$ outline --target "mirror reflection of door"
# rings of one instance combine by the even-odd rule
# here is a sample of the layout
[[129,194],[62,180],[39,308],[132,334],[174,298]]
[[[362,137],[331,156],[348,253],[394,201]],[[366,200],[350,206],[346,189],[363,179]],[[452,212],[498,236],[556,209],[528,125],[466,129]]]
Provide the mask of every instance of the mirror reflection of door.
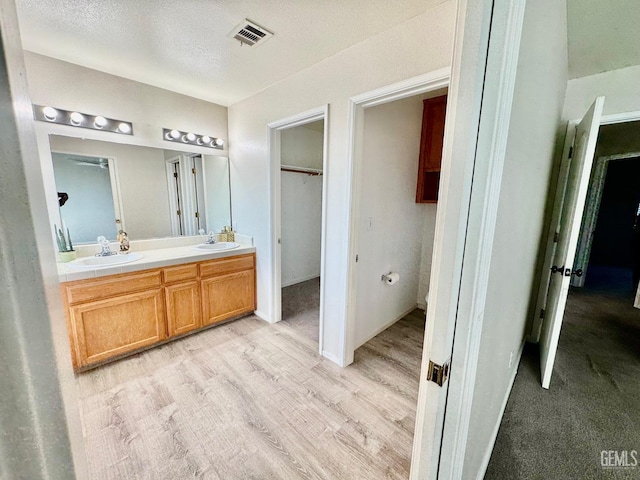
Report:
[[74,244],[93,243],[99,235],[103,235],[112,241],[116,239],[119,230],[115,220],[121,218],[113,199],[118,197],[113,192],[114,181],[113,176],[114,163],[105,158],[94,157],[52,152],[56,188],[58,192],[66,193],[69,197],[60,209],[61,219],[72,234]]
[[196,235],[201,229],[206,231],[205,213],[205,200],[203,176],[203,161],[201,155],[182,154],[166,159],[170,199],[171,222],[173,235]]

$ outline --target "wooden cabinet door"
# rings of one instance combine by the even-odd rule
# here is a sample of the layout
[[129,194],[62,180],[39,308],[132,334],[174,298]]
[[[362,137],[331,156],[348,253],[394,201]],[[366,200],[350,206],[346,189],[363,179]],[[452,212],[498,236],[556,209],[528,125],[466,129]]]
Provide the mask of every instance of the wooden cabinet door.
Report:
[[207,278],[202,280],[203,318],[203,325],[209,325],[255,310],[255,270],[247,270],[240,272]]
[[162,289],[156,289],[72,306],[69,310],[73,337],[75,341],[76,355],[79,367],[99,362],[115,356],[154,344],[166,338],[165,315],[165,308]]
[[424,100],[418,175],[416,198],[416,203],[437,203],[444,135],[447,95]]
[[198,281],[192,281],[169,286],[165,287],[165,294],[167,313],[167,317],[168,333],[170,337],[183,334],[201,327],[201,306],[200,285]]

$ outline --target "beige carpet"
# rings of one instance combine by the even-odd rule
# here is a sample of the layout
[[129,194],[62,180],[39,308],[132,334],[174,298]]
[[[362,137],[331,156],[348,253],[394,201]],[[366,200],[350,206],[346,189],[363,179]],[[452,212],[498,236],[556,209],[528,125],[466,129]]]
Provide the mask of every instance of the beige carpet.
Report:
[[303,334],[316,343],[319,341],[319,315],[320,293],[320,277],[289,286],[282,289],[282,320],[287,324],[295,328],[298,332]]

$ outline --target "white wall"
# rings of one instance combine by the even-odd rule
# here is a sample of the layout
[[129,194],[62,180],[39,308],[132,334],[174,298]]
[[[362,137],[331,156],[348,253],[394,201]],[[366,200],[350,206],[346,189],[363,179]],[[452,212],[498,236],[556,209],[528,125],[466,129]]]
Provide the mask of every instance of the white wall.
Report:
[[304,174],[289,172],[281,172],[281,213],[282,217],[281,230],[282,247],[281,262],[281,280],[284,287],[320,276],[321,242],[322,184],[322,176],[311,176]]
[[[134,132],[132,136],[52,124],[45,122],[35,122],[38,145],[43,173],[45,191],[51,224],[58,220],[57,198],[49,149],[49,134],[54,134],[119,143],[165,148],[175,146],[162,138],[162,127],[225,138],[225,150],[215,152],[219,155],[228,155],[227,108],[222,106],[58,60],[25,51],[25,61],[31,99],[35,104],[52,106],[69,110],[76,110],[90,114],[100,114],[108,117],[132,122]],[[196,153],[211,154],[213,150],[202,147],[192,146],[185,148],[181,145],[179,149]],[[135,232],[129,232],[135,238]]]
[[437,205],[433,204],[425,204],[425,209],[423,230],[421,235],[422,241],[422,248],[420,262],[419,284],[418,286],[417,303],[421,308],[426,308],[425,298],[429,291],[430,283],[430,278],[432,262],[436,219],[437,209]]
[[[518,362],[517,356],[526,337],[526,327],[535,307],[537,264],[545,220],[548,192],[554,165],[558,160],[566,125],[562,125],[561,118],[568,76],[566,6],[565,1],[541,0],[534,2],[527,2],[509,134],[499,204],[478,364],[463,475],[465,479],[481,478],[487,465]],[[511,354],[515,357],[513,365],[508,367]]]
[[[435,209],[415,202],[423,106],[422,97],[413,97],[366,109],[363,116],[362,157],[358,218],[358,247],[356,313],[355,345],[360,346],[407,312],[416,307],[421,276],[422,249],[427,211]],[[381,276],[389,272],[400,273],[400,281],[392,287],[381,281]],[[432,238],[434,224],[430,224]]]
[[640,65],[602,73],[585,77],[573,79],[568,82],[563,114],[565,120],[579,119],[584,115],[596,97],[603,95],[606,97],[604,107],[604,115],[640,110]]
[[382,32],[300,72],[264,90],[258,94],[229,107],[230,153],[232,160],[233,216],[240,230],[251,228],[257,250],[258,311],[269,318],[273,307],[269,293],[270,232],[269,217],[269,194],[266,180],[269,175],[267,124],[329,103],[329,122],[325,125],[329,130],[326,213],[327,217],[326,260],[327,287],[325,293],[324,353],[331,358],[341,360],[346,308],[347,241],[349,200],[348,194],[349,172],[347,163],[348,149],[348,113],[349,97],[447,66],[451,61],[456,2],[448,1],[402,24]]
[[121,208],[129,238],[135,240],[171,236],[171,229],[168,186],[165,166],[164,151],[160,149],[80,139],[71,137],[50,136],[51,150],[109,158],[115,158],[122,203]]
[[[297,127],[281,130],[281,164],[322,170],[323,165],[323,141],[324,137],[322,129],[313,129],[305,125]],[[323,121],[318,122],[323,124]]]
[[[306,174],[281,171],[281,276],[282,288],[320,276],[321,267],[322,176],[310,176]],[[281,130],[281,164],[307,168],[322,169],[324,133],[322,129],[312,129],[305,125]]]

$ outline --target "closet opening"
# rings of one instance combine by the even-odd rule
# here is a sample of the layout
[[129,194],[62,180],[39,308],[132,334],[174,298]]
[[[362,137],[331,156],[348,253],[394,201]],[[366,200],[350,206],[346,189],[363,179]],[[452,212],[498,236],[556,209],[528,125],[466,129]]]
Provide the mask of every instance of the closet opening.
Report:
[[326,196],[327,130],[328,107],[324,106],[268,125],[270,137],[271,240],[272,244],[271,266],[272,284],[271,298],[272,304],[270,321],[289,326],[300,342],[323,354],[323,320],[326,223]]
[[319,343],[319,321],[322,229],[323,157],[324,119],[281,131],[280,145],[281,159],[280,175],[281,199],[281,284],[282,320],[315,343]]

